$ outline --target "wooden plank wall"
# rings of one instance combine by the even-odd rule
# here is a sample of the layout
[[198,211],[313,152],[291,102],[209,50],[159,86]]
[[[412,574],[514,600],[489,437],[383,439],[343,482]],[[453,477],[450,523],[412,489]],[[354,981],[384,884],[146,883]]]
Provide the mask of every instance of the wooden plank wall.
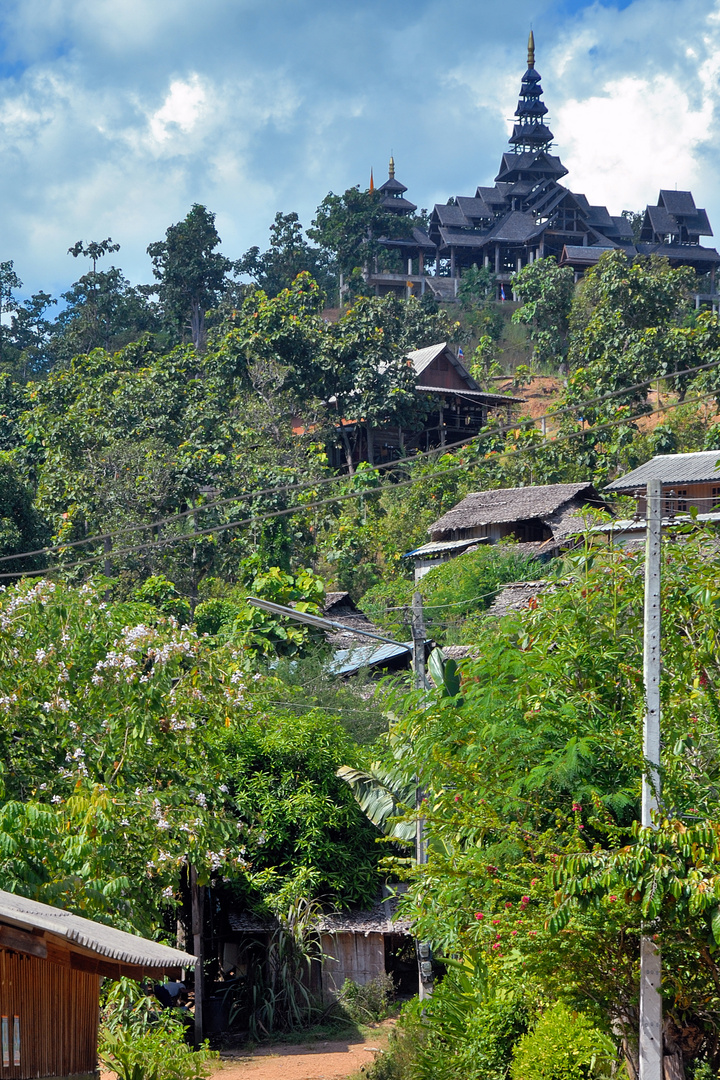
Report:
[[323,996],[328,1001],[337,995],[347,977],[360,985],[364,985],[385,971],[384,935],[380,933],[341,933],[332,934],[321,934],[322,951],[327,958],[323,968]]
[[[100,976],[29,955],[0,950],[0,1015],[9,1017],[10,1041],[10,1066],[4,1068],[0,1057],[0,1078],[11,1080],[44,1077],[65,1077],[73,1075],[94,1073],[97,1067],[97,1037]],[[13,1016],[20,1017],[21,1058],[19,1067],[13,1064]]]

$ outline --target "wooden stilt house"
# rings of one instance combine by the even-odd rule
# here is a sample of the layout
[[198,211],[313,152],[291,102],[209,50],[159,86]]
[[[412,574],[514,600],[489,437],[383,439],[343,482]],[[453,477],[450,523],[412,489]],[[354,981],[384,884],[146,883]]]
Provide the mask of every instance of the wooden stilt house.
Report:
[[96,1077],[97,1071],[97,1044],[101,977],[142,979],[149,976],[155,982],[195,965],[194,956],[15,894],[0,891],[0,1076],[13,1080],[36,1078]]

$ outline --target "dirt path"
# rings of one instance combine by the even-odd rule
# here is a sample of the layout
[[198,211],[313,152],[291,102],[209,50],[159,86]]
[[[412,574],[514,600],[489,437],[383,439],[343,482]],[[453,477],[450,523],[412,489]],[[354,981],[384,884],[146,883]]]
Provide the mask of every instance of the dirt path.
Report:
[[223,1058],[222,1069],[213,1074],[212,1080],[344,1080],[359,1071],[362,1066],[371,1064],[378,1052],[385,1049],[392,1022],[386,1022],[368,1033],[364,1042],[350,1042],[346,1040],[325,1041],[309,1044],[273,1044],[258,1048],[250,1055]]

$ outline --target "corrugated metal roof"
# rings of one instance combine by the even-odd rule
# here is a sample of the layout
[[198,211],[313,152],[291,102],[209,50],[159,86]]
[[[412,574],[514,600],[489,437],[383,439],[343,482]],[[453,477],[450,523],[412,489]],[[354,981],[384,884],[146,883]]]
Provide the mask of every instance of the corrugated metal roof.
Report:
[[365,668],[379,666],[391,660],[401,657],[410,657],[412,652],[412,641],[407,643],[394,645],[389,643],[376,646],[370,645],[337,650],[332,659],[327,665],[326,670],[332,675],[341,676],[355,673]]
[[65,910],[48,905],[8,892],[0,891],[0,921],[24,928],[45,930],[64,939],[71,945],[75,945],[101,956],[129,964],[138,965],[148,968],[195,967],[196,958],[184,952],[73,914]]
[[645,486],[649,480],[657,479],[664,483],[688,483],[707,482],[720,480],[720,449],[690,453],[658,455],[629,473],[613,481],[605,487],[606,491],[624,491]]
[[416,374],[419,375],[430,365],[435,358],[442,354],[447,346],[447,342],[443,342],[410,352],[406,356],[412,361]]
[[[641,518],[633,519],[620,519],[601,525],[595,526],[590,530],[595,533],[618,534],[631,534],[640,533],[645,534],[646,526],[646,519]],[[699,513],[694,517],[688,514],[682,514],[661,518],[661,528],[689,524],[693,522],[706,523],[714,523],[720,521],[720,512],[710,512],[706,513]]]
[[443,541],[431,542],[406,553],[402,556],[403,558],[414,557],[431,557],[438,556],[444,553],[453,551],[457,552],[472,545],[488,542],[489,538],[483,537],[452,541]]

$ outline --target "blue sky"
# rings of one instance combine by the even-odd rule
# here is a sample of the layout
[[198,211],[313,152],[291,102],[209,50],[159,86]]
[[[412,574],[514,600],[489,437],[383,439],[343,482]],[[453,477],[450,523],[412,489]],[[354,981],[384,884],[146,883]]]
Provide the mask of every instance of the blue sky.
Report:
[[225,253],[235,259],[254,243],[264,247],[274,212],[296,210],[306,226],[326,192],[368,182],[371,165],[377,182],[385,178],[391,149],[411,200],[424,207],[494,180],[524,68],[528,27],[533,26],[552,130],[572,188],[615,213],[654,202],[660,187],[690,188],[720,231],[718,78],[720,74],[720,0],[517,0],[511,5],[489,0],[241,0],[140,0],[4,0],[0,10],[0,260],[12,258],[28,293],[44,287],[57,295],[82,269],[65,251],[76,241],[111,237],[122,245],[115,260],[136,283],[152,278],[145,248],[199,201],[215,211]]

